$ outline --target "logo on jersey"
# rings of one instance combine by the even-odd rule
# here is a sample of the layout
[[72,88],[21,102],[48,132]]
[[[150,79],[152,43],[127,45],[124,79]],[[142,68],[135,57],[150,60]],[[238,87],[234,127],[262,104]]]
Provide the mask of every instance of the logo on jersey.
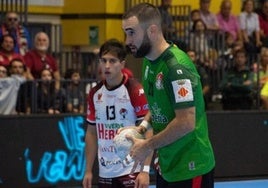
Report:
[[144,94],[144,90],[142,89],[143,88],[139,89],[139,96],[143,95]]
[[140,106],[136,106],[138,107],[135,107],[135,112],[137,113],[141,111],[141,107]]
[[127,114],[128,114],[128,113],[127,109],[123,108],[121,108],[119,112],[123,119],[125,119]]
[[101,94],[103,93],[99,93],[97,96],[97,102],[102,102],[102,100],[101,100],[103,95]]
[[188,164],[190,172],[191,171],[196,170],[195,166],[195,162],[194,161],[190,161]]
[[128,95],[123,95],[122,98],[118,98],[118,102],[121,103],[125,103],[129,101],[130,99],[126,96]]
[[106,159],[103,157],[102,156],[99,160],[100,165],[106,168],[107,169],[109,169],[113,167],[114,165],[121,164],[121,161],[118,159],[117,159],[113,161],[109,160],[110,159]]
[[178,75],[183,74],[182,70],[180,68],[178,71],[177,69],[177,74],[180,74]]
[[148,77],[149,67],[149,66],[146,66],[144,76],[144,77],[146,81]]
[[177,80],[172,82],[173,90],[173,91],[175,98],[176,103],[182,102],[186,102],[193,101],[193,95],[191,81],[188,79],[183,79],[181,80]]
[[153,111],[152,116],[152,121],[158,123],[167,123],[168,121],[168,119],[165,114],[161,113],[161,108],[157,105],[159,104],[155,103],[152,105],[152,113]]
[[156,87],[158,90],[163,89],[163,78],[164,76],[162,72],[158,73],[158,75],[156,77],[156,84],[155,82]]

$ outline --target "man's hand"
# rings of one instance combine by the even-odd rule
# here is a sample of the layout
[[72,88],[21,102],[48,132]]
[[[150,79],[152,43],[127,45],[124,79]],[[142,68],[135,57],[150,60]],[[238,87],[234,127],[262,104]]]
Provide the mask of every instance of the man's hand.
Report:
[[140,172],[135,181],[135,188],[148,188],[149,186],[150,180],[149,173],[145,172]]
[[131,148],[130,152],[130,156],[134,161],[134,165],[131,171],[131,173],[135,173],[134,172],[138,165],[139,163],[143,168],[145,160],[151,153],[152,151],[153,150],[148,147],[148,140],[140,139],[135,138],[129,135],[125,135],[127,136],[125,137],[133,142],[133,146]]
[[84,177],[83,180],[82,185],[83,183],[83,188],[92,188],[92,185],[93,177],[92,173],[88,173],[86,172]]

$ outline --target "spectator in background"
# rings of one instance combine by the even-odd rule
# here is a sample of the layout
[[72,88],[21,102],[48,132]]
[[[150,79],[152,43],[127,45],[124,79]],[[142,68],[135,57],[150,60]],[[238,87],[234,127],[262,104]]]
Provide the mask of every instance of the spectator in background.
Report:
[[191,11],[190,16],[190,21],[189,26],[185,31],[185,39],[186,39],[185,41],[188,46],[189,46],[190,37],[193,26],[193,24],[196,20],[200,20],[201,18],[200,11],[197,9],[195,9]]
[[2,65],[8,67],[12,59],[19,59],[23,60],[23,56],[19,54],[14,51],[15,43],[14,38],[9,34],[5,34],[7,35],[3,35],[0,40],[1,47],[0,50],[0,65]]
[[80,82],[81,80],[79,71],[72,69],[68,69],[65,74],[65,79],[67,82],[66,92],[67,112],[74,113],[84,113],[84,94],[81,82]]
[[37,90],[37,109],[38,113],[57,114],[59,114],[65,112],[66,108],[66,97],[65,92],[62,88],[58,90],[56,90],[55,85],[55,80],[51,71],[51,69],[45,68],[40,72],[41,79],[38,83]]
[[178,38],[177,32],[178,32],[176,28],[173,23],[173,19],[172,16],[169,11],[172,5],[172,0],[161,0],[161,4],[158,8],[159,11],[161,15],[162,19],[161,26],[162,24],[162,29],[165,39],[171,41],[183,50],[186,50],[186,43]]
[[[8,74],[8,69],[4,66],[0,65],[0,114],[5,115],[16,114],[16,110],[15,110],[18,92],[21,84],[25,82],[28,77],[26,73],[27,72],[20,72],[18,75],[18,72],[10,72],[12,73],[9,77]],[[15,59],[10,63],[20,62],[22,61],[19,59]]]
[[234,59],[235,67],[231,70],[227,71],[223,78],[222,82],[220,84],[220,88],[222,95],[222,104],[223,110],[248,110],[252,109],[253,105],[253,73],[249,68],[247,65],[247,58],[246,51],[242,50],[238,50],[235,54]]
[[231,33],[227,32],[225,32],[224,37],[225,37],[224,50],[219,59],[218,62],[219,63],[221,68],[225,70],[232,68],[233,68],[233,63],[234,54],[237,49],[237,45],[240,44],[244,45],[242,44],[244,43],[240,40],[236,40],[235,42],[233,35]]
[[177,40],[176,30],[174,26],[173,25],[173,21],[172,16],[169,12],[169,8],[171,7],[172,1],[173,0],[161,0],[161,4],[158,8],[161,14],[162,18],[162,29],[164,36],[167,40]]
[[240,31],[239,23],[237,17],[231,14],[232,4],[231,0],[224,0],[221,2],[220,11],[217,15],[216,14],[219,25],[219,30],[223,32],[224,33],[228,32],[229,33],[232,35],[234,40],[242,40],[241,29]]
[[56,90],[60,90],[60,81],[61,77],[58,68],[56,60],[48,51],[49,47],[49,38],[47,34],[43,32],[39,32],[35,35],[34,44],[34,49],[33,49],[25,54],[24,59],[27,67],[29,68],[32,75],[35,79],[40,79],[41,77],[41,71],[44,69],[48,69],[53,73],[53,77],[55,80],[55,86]]
[[261,40],[264,47],[268,47],[268,0],[264,0],[261,7],[261,13],[259,15],[260,31]]
[[241,28],[243,40],[245,44],[245,48],[248,53],[252,53],[253,55],[259,52],[260,48],[262,45],[261,39],[260,36],[260,28],[258,15],[254,12],[254,0],[246,0],[243,2],[243,6],[242,11],[239,16],[240,28]]
[[195,51],[190,49],[190,50],[187,51],[187,53],[190,58],[195,65],[198,73],[200,76],[200,80],[201,80],[203,96],[204,96],[206,110],[208,110],[208,104],[210,100],[211,95],[210,94],[210,83],[209,76],[206,70],[199,61],[197,55]]
[[[0,80],[2,78],[6,78],[8,75],[8,71],[6,67],[2,65],[0,65]],[[2,89],[1,87],[0,89]],[[1,96],[1,95],[0,94],[0,96]]]
[[199,10],[197,9],[195,9],[191,11],[190,18],[190,28],[194,27],[193,26],[193,23],[197,20],[201,19],[201,15]]
[[25,80],[29,82],[25,82],[20,85],[16,102],[16,110],[17,114],[30,114],[31,112],[31,100],[32,100],[31,96],[33,87],[33,83],[31,78],[27,72],[26,66],[25,66],[24,62],[20,59],[13,59],[10,63],[9,67],[9,71],[11,75],[17,75],[22,76],[27,75]]
[[253,64],[254,76],[255,89],[260,92],[261,105],[262,109],[268,110],[268,48],[264,47],[261,49],[260,58],[260,62],[255,63]]
[[201,18],[204,22],[208,30],[217,30],[219,29],[219,25],[215,14],[211,13],[209,9],[210,7],[210,2],[212,1],[208,0],[200,0],[200,14]]
[[209,68],[211,66],[209,63],[209,50],[210,48],[208,44],[208,37],[206,34],[207,29],[205,23],[202,21],[204,20],[198,19],[200,20],[196,20],[193,24],[193,27],[190,36],[190,43],[189,45],[190,49],[196,50],[195,51],[199,57],[199,59],[203,65]]
[[4,23],[1,26],[0,33],[0,37],[4,36],[5,35],[9,35],[13,36],[15,42],[14,51],[22,55],[25,55],[27,51],[31,48],[31,43],[30,36],[28,30],[24,26],[20,24],[18,14],[15,12],[8,12],[6,15]]

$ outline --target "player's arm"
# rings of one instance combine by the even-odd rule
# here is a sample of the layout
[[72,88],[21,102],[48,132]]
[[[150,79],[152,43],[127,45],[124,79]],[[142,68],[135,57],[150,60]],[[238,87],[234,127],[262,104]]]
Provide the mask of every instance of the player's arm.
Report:
[[[137,131],[143,134],[144,134],[148,131],[146,130],[150,130],[151,128],[151,114],[149,110],[148,112],[145,116],[144,118],[139,124],[137,128]],[[153,134],[151,130],[151,136]],[[150,136],[150,133],[148,133],[149,134]],[[147,139],[147,136],[146,137]]]
[[85,141],[85,146],[86,164],[86,168],[85,175],[83,181],[83,188],[91,188],[92,186],[93,175],[92,171],[95,159],[97,152],[97,138],[96,127],[88,124],[86,132]]
[[[140,172],[135,181],[135,184],[137,188],[140,188],[149,187],[150,181],[150,174],[149,176],[151,161],[153,157],[153,151],[151,151],[151,152],[147,157],[145,160],[144,165],[142,168],[141,172]],[[140,129],[140,133],[142,133],[144,134],[146,139],[151,138],[153,136],[153,132],[152,129],[144,130],[146,129],[142,126],[138,126],[138,132]],[[149,114],[148,112],[143,121],[150,121],[150,112]]]
[[145,140],[142,140],[136,139],[128,135],[128,139],[133,140],[134,144],[131,149],[130,154],[130,155],[135,161],[135,166],[139,163],[143,163],[148,155],[154,150],[158,148],[160,148],[170,144],[186,135],[187,134],[193,131],[195,127],[195,107],[189,107],[191,108],[179,109],[175,110],[175,117],[167,126],[164,130],[157,134]]
[[179,109],[175,110],[175,114],[176,114],[175,118],[169,123],[165,129],[158,134],[148,139],[146,145],[151,149],[155,149],[163,147],[170,144],[186,135],[187,134],[193,131],[195,127],[195,107],[189,107],[191,108]]

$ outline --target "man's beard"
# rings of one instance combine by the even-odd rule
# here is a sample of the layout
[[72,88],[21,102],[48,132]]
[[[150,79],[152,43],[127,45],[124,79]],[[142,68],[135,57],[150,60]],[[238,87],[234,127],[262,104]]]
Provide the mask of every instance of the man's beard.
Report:
[[37,50],[46,52],[48,49],[48,47],[43,45],[41,46],[36,46],[36,48]]
[[152,46],[148,37],[147,34],[145,34],[143,40],[142,44],[141,45],[137,50],[135,54],[132,54],[137,58],[141,58],[146,56],[151,50]]
[[6,49],[2,48],[2,52],[4,52],[6,54],[10,54],[14,52],[14,47],[11,49]]

